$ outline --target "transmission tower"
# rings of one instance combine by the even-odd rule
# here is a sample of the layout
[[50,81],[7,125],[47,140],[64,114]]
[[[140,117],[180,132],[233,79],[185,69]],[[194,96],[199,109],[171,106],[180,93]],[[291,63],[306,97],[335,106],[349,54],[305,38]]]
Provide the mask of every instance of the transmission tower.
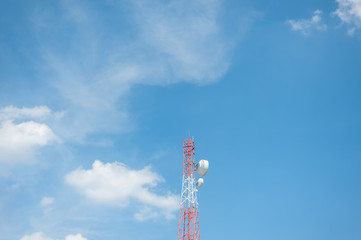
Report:
[[209,164],[207,160],[200,160],[199,163],[195,164],[195,147],[193,139],[189,137],[189,138],[183,141],[183,174],[182,185],[179,220],[177,240],[200,240],[199,216],[198,212],[197,191],[198,193],[197,186],[202,186],[204,181],[201,177],[196,182],[195,177],[195,172],[202,176],[203,176],[207,173]]

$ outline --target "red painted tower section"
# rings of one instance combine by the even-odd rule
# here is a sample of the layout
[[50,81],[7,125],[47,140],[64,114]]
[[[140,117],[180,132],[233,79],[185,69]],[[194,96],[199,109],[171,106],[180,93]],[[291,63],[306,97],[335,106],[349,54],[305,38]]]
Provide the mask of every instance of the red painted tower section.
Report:
[[177,240],[200,240],[200,234],[198,212],[197,191],[195,177],[195,147],[194,142],[192,138],[189,138],[183,141],[183,172],[182,187],[180,209],[179,219]]

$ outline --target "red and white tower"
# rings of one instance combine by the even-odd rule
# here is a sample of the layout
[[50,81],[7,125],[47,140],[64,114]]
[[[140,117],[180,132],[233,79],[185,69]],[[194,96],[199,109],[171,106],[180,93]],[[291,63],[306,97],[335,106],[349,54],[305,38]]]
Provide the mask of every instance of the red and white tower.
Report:
[[189,138],[183,141],[183,174],[182,185],[179,220],[177,240],[200,240],[199,215],[198,217],[197,186],[203,186],[203,179],[199,178],[196,182],[195,177],[195,171],[200,175],[204,176],[208,169],[209,164],[207,160],[201,160],[199,163],[195,164],[195,147],[193,139],[189,137]]

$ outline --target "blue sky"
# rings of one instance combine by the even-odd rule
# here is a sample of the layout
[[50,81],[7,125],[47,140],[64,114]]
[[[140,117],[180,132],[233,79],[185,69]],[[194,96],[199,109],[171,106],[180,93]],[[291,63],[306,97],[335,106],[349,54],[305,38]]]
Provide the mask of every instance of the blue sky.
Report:
[[294,240],[355,240],[361,238],[361,146],[361,4],[361,0],[301,1],[222,1],[218,0],[142,1],[1,1],[0,9],[0,240],[83,240],[118,239],[149,240],[176,239],[178,220],[178,201],[181,188],[182,160],[182,141],[190,135],[194,136],[197,160],[206,159],[210,161],[210,169],[199,192],[201,239]]

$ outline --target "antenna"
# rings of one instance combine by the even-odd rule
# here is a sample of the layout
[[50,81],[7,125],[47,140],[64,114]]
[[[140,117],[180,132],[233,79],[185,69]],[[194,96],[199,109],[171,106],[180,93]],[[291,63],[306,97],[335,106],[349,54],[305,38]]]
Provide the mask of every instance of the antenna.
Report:
[[205,176],[208,170],[209,166],[209,162],[206,160],[200,160],[196,165],[196,170],[199,175],[204,176]]

